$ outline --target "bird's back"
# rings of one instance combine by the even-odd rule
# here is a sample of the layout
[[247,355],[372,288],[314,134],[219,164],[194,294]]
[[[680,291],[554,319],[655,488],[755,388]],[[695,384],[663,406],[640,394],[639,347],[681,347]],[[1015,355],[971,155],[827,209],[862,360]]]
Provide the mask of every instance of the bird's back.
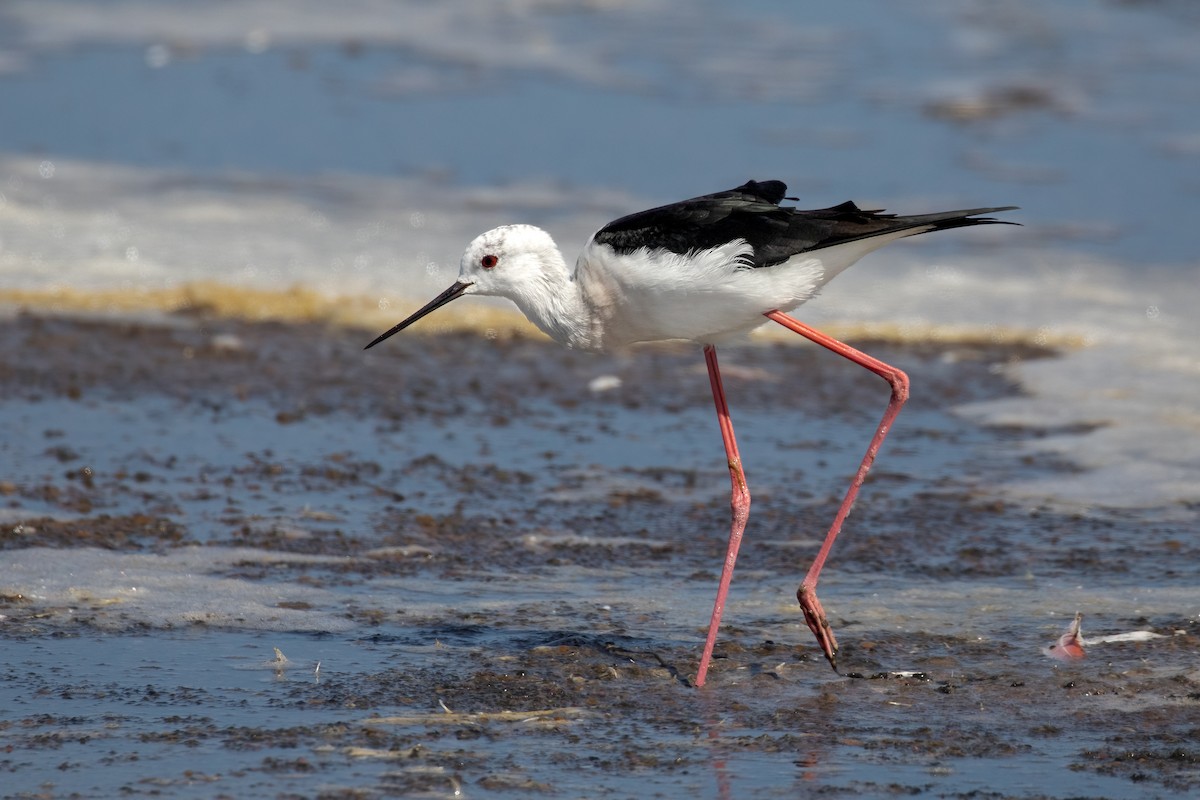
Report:
[[850,201],[829,208],[805,210],[779,205],[786,198],[786,185],[779,180],[750,181],[734,189],[693,198],[622,217],[605,226],[593,236],[593,242],[609,245],[618,252],[630,252],[643,247],[661,248],[681,255],[742,239],[754,250],[744,267],[761,268],[781,264],[800,254],[907,230],[920,232],[1002,222],[977,215],[1007,210],[1013,207],[981,208],[902,217],[877,210],[863,210]]

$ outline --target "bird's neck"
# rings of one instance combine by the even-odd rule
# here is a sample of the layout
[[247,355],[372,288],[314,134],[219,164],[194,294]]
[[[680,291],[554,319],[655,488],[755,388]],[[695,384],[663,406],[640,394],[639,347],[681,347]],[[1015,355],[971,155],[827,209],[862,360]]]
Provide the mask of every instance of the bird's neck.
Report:
[[556,252],[541,254],[542,267],[533,280],[523,282],[510,297],[530,321],[557,342],[569,348],[590,350],[599,349],[600,344],[594,332],[592,317],[579,285],[570,274],[560,253]]

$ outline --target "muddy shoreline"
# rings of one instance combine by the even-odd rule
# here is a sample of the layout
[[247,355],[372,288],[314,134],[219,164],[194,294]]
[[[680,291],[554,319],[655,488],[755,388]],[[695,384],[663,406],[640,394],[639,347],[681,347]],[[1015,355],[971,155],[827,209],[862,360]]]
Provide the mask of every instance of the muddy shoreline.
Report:
[[[1044,475],[1071,465],[1006,456],[1005,443],[1055,431],[978,429],[953,416],[954,406],[1016,392],[997,365],[1054,353],[1017,345],[854,343],[910,372],[915,390],[837,546],[822,595],[842,645],[843,676],[830,671],[788,599],[837,503],[842,484],[887,399],[880,381],[812,347],[763,343],[721,351],[734,420],[746,437],[754,509],[708,688],[689,686],[723,547],[728,498],[702,358],[688,346],[597,358],[517,336],[404,336],[363,354],[369,331],[309,324],[248,323],[196,314],[151,320],[76,319],[23,312],[0,323],[0,388],[11,433],[0,481],[3,643],[9,655],[0,770],[21,776],[17,797],[49,784],[59,791],[215,796],[267,790],[278,796],[450,796],[455,791],[506,796],[772,796],[781,789],[838,797],[933,793],[942,797],[1188,796],[1200,785],[1195,611],[1185,593],[1200,580],[1200,547],[1186,527],[1141,512],[1065,513],[1008,503],[987,484],[1009,474]],[[276,592],[241,611],[163,608],[79,577],[82,595],[54,589],[52,564],[104,567],[119,569],[210,575],[234,596],[241,589]],[[1051,607],[1080,586],[1104,596],[1158,586],[1181,591],[1143,613],[1135,601],[1085,609],[1085,628],[1153,630],[1163,639],[1099,647],[1080,664],[1062,665],[1038,654],[1076,607]],[[196,689],[195,669],[225,674],[253,648],[251,684]],[[104,676],[130,641],[141,642],[139,669],[172,664],[128,680]],[[292,659],[285,668],[268,665],[272,645]]]

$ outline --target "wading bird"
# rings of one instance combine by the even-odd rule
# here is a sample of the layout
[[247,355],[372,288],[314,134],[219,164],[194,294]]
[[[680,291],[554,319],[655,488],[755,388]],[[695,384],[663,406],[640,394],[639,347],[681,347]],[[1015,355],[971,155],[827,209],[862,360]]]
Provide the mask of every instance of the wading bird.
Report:
[[365,347],[372,347],[449,302],[470,293],[510,298],[532,323],[561,345],[586,351],[608,351],[639,342],[690,340],[703,347],[732,483],[732,522],[728,547],[695,684],[704,685],[751,501],[718,368],[715,344],[734,339],[771,320],[883,377],[891,387],[891,399],[822,545],[796,594],[806,621],[830,664],[836,670],[837,643],[815,590],[822,567],[882,443],[909,394],[906,374],[786,315],[816,294],[827,282],[868,253],[894,240],[928,232],[1003,222],[982,215],[1016,208],[1008,206],[902,216],[861,209],[851,202],[813,211],[779,205],[787,198],[783,181],[750,181],[734,189],[690,199],[622,217],[597,231],[585,246],[572,272],[549,234],[533,225],[505,225],[481,234],[465,249],[456,283]]

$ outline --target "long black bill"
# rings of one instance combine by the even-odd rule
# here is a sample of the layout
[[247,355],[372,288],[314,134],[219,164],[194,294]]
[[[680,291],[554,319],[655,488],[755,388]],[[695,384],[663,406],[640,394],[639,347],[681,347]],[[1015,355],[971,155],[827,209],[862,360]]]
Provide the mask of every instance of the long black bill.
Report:
[[382,334],[363,348],[369,349],[397,333],[403,330],[423,317],[463,295],[473,283],[458,281],[406,319]]

